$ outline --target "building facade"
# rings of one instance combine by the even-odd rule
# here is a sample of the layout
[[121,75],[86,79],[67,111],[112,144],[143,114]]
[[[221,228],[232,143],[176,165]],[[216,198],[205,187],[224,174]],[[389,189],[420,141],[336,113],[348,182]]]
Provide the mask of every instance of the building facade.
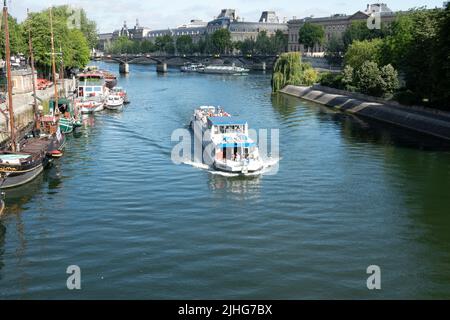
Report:
[[192,37],[194,44],[207,35],[211,35],[218,30],[224,28],[230,31],[232,41],[243,41],[247,39],[251,39],[255,40],[260,31],[266,31],[269,36],[273,35],[278,30],[282,30],[287,36],[288,26],[286,22],[280,22],[274,11],[266,11],[262,12],[259,22],[246,22],[238,16],[235,9],[223,9],[215,19],[209,22],[205,22],[200,20],[191,20],[189,23],[173,28],[154,30],[140,26],[138,20],[133,28],[128,27],[126,21],[121,29],[117,30],[112,33],[104,34],[100,35],[100,41],[99,49],[106,47],[108,43],[122,36],[135,40],[149,40],[153,42],[159,37],[169,35],[175,39],[180,36],[187,35]]
[[328,41],[333,37],[342,37],[344,33],[353,22],[362,21],[367,21],[374,14],[378,15],[381,19],[381,23],[389,23],[395,20],[395,13],[389,9],[387,5],[383,3],[377,3],[373,4],[368,4],[365,11],[358,11],[352,15],[340,14],[336,14],[329,17],[325,17],[315,18],[309,17],[301,19],[293,19],[288,22],[288,51],[301,52],[305,52],[305,49],[303,45],[299,43],[299,33],[300,29],[305,23],[309,23],[322,26],[325,32],[325,43],[322,45],[317,45],[313,48],[309,50],[319,55],[323,55]]
[[260,20],[257,22],[247,22],[242,19],[236,14],[236,10],[232,9],[223,9],[217,18],[209,22],[206,28],[206,34],[212,34],[216,31],[223,28],[228,29],[230,32],[232,41],[243,41],[248,39],[255,40],[260,32],[265,31],[268,36],[272,36],[279,30],[287,34],[288,30],[287,23],[280,23],[280,22],[274,11],[264,11],[261,16]]

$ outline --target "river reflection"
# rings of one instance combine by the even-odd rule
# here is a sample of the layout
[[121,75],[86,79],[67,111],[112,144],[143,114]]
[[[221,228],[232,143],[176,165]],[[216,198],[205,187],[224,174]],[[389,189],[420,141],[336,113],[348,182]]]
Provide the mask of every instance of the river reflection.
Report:
[[[382,266],[383,288],[376,298],[450,298],[450,222],[449,218],[450,152],[436,140],[346,114],[292,97],[270,94],[270,77],[256,72],[239,78],[183,74],[172,70],[163,77],[157,75],[154,66],[130,66],[130,76],[119,78],[119,84],[128,91],[132,104],[119,114],[104,112],[84,117],[84,125],[78,136],[69,137],[64,156],[42,175],[20,191],[7,191],[5,215],[0,219],[0,297],[8,299],[73,299],[74,295],[65,288],[67,265],[77,264],[82,268],[84,289],[75,298],[94,299],[118,298],[131,299],[269,299],[374,298],[366,286],[366,267],[374,263]],[[249,120],[250,129],[280,129],[280,160],[277,173],[251,177],[230,177],[207,168],[184,165],[176,166],[171,160],[171,134],[178,128],[185,128],[194,108],[204,104],[220,105],[233,114]],[[102,68],[117,72],[118,64],[100,64]]]
[[235,200],[244,200],[255,199],[260,196],[261,181],[262,177],[258,176],[252,177],[229,177],[219,172],[215,172],[213,173],[209,173],[209,186],[212,191],[214,195],[216,195],[220,197],[225,195]]

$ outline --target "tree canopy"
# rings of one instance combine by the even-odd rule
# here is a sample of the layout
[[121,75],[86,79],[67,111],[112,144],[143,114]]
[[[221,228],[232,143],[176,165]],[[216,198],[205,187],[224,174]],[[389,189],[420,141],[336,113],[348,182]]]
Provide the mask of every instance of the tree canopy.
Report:
[[314,48],[315,45],[322,45],[325,39],[325,32],[322,26],[306,22],[300,29],[299,32],[299,43],[304,45],[307,50]]

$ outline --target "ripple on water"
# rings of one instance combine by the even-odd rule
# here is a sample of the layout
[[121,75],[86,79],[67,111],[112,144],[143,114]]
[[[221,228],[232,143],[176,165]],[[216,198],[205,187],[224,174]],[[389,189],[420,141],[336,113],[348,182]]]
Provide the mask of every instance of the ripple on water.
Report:
[[[450,297],[448,274],[450,221],[445,211],[450,205],[446,192],[450,189],[450,150],[434,149],[419,138],[395,131],[294,98],[270,94],[270,79],[268,75],[253,74],[239,78],[193,75],[170,72],[166,77],[157,76],[153,66],[132,66],[130,76],[119,78],[133,102],[120,114],[105,112],[85,118],[86,126],[78,137],[69,137],[65,157],[56,162],[53,167],[25,188],[7,192],[7,215],[0,220],[0,297],[5,298],[155,298],[172,299],[195,298],[271,299],[322,298],[371,298],[365,287],[367,265],[379,263],[383,271],[383,289],[380,298],[409,298]],[[220,105],[233,114],[249,119],[250,128],[280,129],[280,159],[277,170],[253,177],[228,177],[194,163],[175,165],[170,158],[173,144],[170,140],[173,130],[186,127],[193,109],[203,104]],[[83,290],[79,293],[68,292],[65,287],[67,265],[76,264],[82,268]],[[101,64],[115,72],[117,64]],[[421,141],[422,145],[417,147],[411,140]]]

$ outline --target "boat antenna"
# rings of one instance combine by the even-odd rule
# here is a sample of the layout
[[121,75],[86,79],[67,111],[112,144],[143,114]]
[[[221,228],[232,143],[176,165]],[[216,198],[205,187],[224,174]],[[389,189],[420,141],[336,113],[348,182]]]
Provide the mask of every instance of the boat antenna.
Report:
[[54,99],[55,107],[53,112],[56,112],[58,109],[58,90],[56,78],[56,67],[55,56],[54,41],[53,24],[52,11],[52,7],[50,7],[49,11],[50,21],[51,41],[51,46],[52,66],[52,71],[54,86]]
[[8,103],[9,115],[10,134],[11,144],[11,148],[14,153],[17,149],[16,142],[16,136],[14,120],[13,101],[12,92],[11,69],[11,63],[10,42],[9,31],[8,14],[8,10],[6,0],[4,0],[3,13],[3,17],[5,25],[5,55],[7,74]]
[[[29,48],[30,60],[32,75],[32,82],[33,92],[34,102],[33,109],[34,113],[35,123],[34,125],[35,129],[39,129],[40,125],[39,121],[38,108],[37,98],[36,85],[36,79],[35,75],[36,75],[35,71],[34,58],[32,41],[31,26],[30,24],[28,30],[29,44]],[[27,16],[30,17],[30,12],[28,8],[27,11]],[[31,19],[30,22],[31,24]]]

